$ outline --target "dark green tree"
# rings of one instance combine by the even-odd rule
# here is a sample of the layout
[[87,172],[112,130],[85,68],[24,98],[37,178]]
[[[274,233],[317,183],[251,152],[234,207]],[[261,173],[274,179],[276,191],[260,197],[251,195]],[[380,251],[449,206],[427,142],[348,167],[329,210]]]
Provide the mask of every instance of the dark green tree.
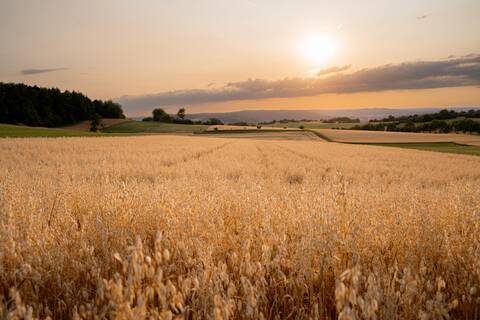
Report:
[[171,122],[171,118],[169,114],[164,111],[164,110],[160,108],[157,108],[152,111],[153,121],[163,122],[167,122],[167,123]]
[[177,113],[177,117],[183,120],[184,119],[186,115],[186,111],[185,108],[180,108]]
[[99,114],[95,113],[92,117],[90,123],[90,131],[93,132],[97,132],[102,125],[102,119]]

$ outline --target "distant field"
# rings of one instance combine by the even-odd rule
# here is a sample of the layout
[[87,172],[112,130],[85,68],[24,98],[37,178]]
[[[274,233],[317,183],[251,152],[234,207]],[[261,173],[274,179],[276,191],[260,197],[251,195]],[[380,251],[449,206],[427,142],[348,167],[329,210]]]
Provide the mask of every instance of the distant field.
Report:
[[343,128],[348,129],[353,127],[353,126],[361,124],[362,123],[325,123],[321,121],[301,121],[299,122],[278,123],[272,124],[268,124],[269,127],[290,128],[298,128],[302,126],[307,129],[324,129],[339,128]]
[[87,136],[98,136],[102,134],[98,133],[86,132],[72,130],[68,130],[56,128],[33,127],[12,125],[4,124],[0,124],[0,137],[64,137]]
[[127,121],[119,124],[115,124],[103,130],[103,132],[110,133],[192,133],[198,131],[205,130],[210,126],[206,125],[187,125],[181,124],[163,123],[151,121],[147,122],[135,121]]
[[350,130],[341,130],[321,129],[316,131],[336,142],[359,143],[411,143],[434,142],[455,142],[461,144],[477,145],[480,144],[480,135],[454,134],[443,134],[421,133],[390,132],[382,131]]
[[[90,130],[90,122],[88,119],[87,121],[83,121],[77,124],[69,126],[64,127],[61,129],[80,131],[84,131],[89,132]],[[113,119],[105,118],[101,120],[104,127],[105,128],[121,123],[131,121],[127,119]]]
[[[216,125],[208,127],[208,131],[214,131],[216,127],[217,131],[243,130],[263,131],[268,130],[274,130],[278,131],[285,130],[287,130],[282,127],[266,126],[261,126],[261,128],[260,129],[255,126],[245,126],[225,125]],[[297,128],[287,128],[290,130],[300,130]]]
[[402,148],[411,149],[416,149],[420,150],[441,152],[448,153],[464,154],[480,156],[480,147],[471,145],[464,145],[452,142],[433,142],[429,143],[374,143],[370,145]]
[[322,140],[320,137],[312,132],[300,130],[256,130],[258,131],[250,130],[221,130],[217,131],[206,131],[201,134],[203,136],[212,136],[224,138],[238,138],[247,139],[270,140]]

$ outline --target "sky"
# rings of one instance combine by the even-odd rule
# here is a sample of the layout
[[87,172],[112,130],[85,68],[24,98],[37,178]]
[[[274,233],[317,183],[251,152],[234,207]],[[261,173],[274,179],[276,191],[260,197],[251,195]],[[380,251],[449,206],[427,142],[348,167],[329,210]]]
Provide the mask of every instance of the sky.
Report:
[[87,0],[79,1],[61,0],[0,0],[0,81],[21,83],[83,92],[91,98],[112,99],[121,103],[129,116],[148,115],[154,107],[162,107],[170,112],[185,106],[188,112],[218,112],[251,109],[318,109],[327,108],[480,106],[480,0],[414,0],[394,1],[366,0],[360,1],[284,0],[188,0],[163,1],[159,0]]

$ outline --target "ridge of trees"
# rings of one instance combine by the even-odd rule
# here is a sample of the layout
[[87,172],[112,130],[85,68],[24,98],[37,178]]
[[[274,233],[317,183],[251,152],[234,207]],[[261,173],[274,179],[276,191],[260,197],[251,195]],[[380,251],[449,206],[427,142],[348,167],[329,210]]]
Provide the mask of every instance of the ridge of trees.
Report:
[[376,119],[370,120],[368,124],[362,125],[358,125],[351,128],[354,130],[386,131],[407,132],[426,132],[449,133],[453,132],[474,133],[480,133],[480,121],[471,120],[475,118],[480,118],[480,109],[477,110],[473,109],[466,111],[458,111],[444,109],[436,113],[417,115],[419,114],[395,117],[391,115],[382,119]]
[[125,118],[121,105],[112,101],[92,100],[82,93],[74,91],[62,91],[57,88],[43,88],[36,86],[31,86],[23,84],[5,83],[0,82],[0,123],[19,124],[30,126],[56,127],[69,125],[77,123],[81,121],[90,120],[98,118]]
[[358,125],[351,128],[351,129],[356,130],[385,131],[408,132],[426,132],[449,133],[453,132],[474,133],[480,133],[480,121],[475,121],[469,118],[458,120],[448,122],[444,120],[438,120],[436,119],[430,122],[422,123],[415,123],[412,121],[401,122],[395,121],[385,123],[381,122],[377,123],[373,122],[363,125]]
[[430,122],[434,120],[447,120],[459,118],[480,118],[480,109],[473,109],[466,111],[458,111],[444,109],[436,113],[424,114],[420,115],[418,114],[403,116],[395,117],[391,115],[388,117],[381,119],[373,119],[368,122],[390,122],[394,121],[403,122],[412,122],[416,123],[425,122]]
[[304,119],[300,120],[292,119],[285,119],[259,122],[259,124],[264,125],[269,125],[278,123],[282,124],[289,123],[312,122],[315,122],[320,121],[324,123],[359,123],[360,119],[356,118],[342,117],[335,117],[325,120],[320,120]]
[[335,117],[327,120],[323,120],[324,123],[360,123],[360,119],[358,118],[340,117]]
[[150,117],[143,118],[142,121],[153,121],[165,123],[187,124],[188,125],[198,124],[209,125],[223,125],[223,122],[221,120],[214,118],[210,118],[205,121],[194,121],[186,118],[186,112],[185,108],[180,108],[175,116],[170,115],[166,111],[161,108],[157,108],[152,111],[152,116]]

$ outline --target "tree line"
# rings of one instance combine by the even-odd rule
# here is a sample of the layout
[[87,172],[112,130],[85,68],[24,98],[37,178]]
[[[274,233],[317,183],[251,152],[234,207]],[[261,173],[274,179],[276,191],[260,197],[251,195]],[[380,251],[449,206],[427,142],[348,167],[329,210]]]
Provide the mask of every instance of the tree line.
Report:
[[363,125],[358,125],[351,128],[354,130],[386,131],[407,132],[426,132],[449,133],[453,132],[474,133],[480,133],[480,122],[467,118],[458,120],[448,122],[444,120],[438,120],[436,119],[430,122],[417,124],[412,121],[400,122],[396,121],[385,123],[377,123],[373,122]]
[[360,119],[356,118],[342,117],[335,117],[330,119],[322,120],[304,119],[300,120],[292,119],[285,119],[259,122],[259,124],[264,125],[270,125],[279,123],[280,124],[292,123],[309,122],[315,122],[320,121],[324,123],[359,123]]
[[382,119],[376,119],[370,120],[368,124],[355,126],[351,129],[358,130],[383,131],[410,132],[426,132],[449,133],[453,132],[474,133],[480,133],[480,121],[472,120],[480,117],[480,109],[473,109],[466,111],[458,111],[444,109],[436,113],[417,115],[419,114],[395,117],[391,115]]
[[17,124],[32,126],[58,127],[77,123],[81,121],[103,118],[125,118],[121,105],[112,101],[92,100],[80,92],[72,91],[62,91],[57,88],[44,88],[22,84],[6,83],[0,83],[0,123]]
[[153,121],[165,123],[171,123],[193,125],[193,124],[216,125],[223,125],[223,122],[221,120],[214,118],[210,118],[205,121],[194,121],[186,118],[186,112],[185,108],[180,108],[176,115],[171,115],[167,113],[163,108],[157,108],[152,111],[152,116],[150,117],[143,118],[142,121]]
[[389,122],[393,121],[404,122],[412,122],[417,123],[426,122],[430,122],[434,120],[447,120],[459,118],[480,118],[480,109],[473,109],[466,111],[457,111],[444,109],[436,113],[425,114],[421,115],[417,114],[404,116],[395,117],[391,115],[387,118],[370,120],[370,122]]

